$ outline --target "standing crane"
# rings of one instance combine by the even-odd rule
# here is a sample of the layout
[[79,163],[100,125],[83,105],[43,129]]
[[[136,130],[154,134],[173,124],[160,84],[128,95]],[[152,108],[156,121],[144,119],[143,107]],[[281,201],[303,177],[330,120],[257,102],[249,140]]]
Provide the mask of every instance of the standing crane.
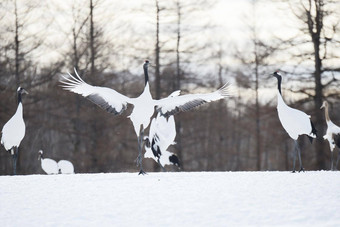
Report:
[[[326,101],[324,101],[322,107],[321,105],[320,109],[324,108],[325,110],[325,117],[327,125],[327,128],[326,133],[323,138],[328,140],[331,153],[331,170],[333,170],[333,152],[336,146],[339,148],[340,148],[340,127],[336,125],[330,120],[328,106],[328,102]],[[335,169],[337,169],[338,162],[340,157],[339,158],[340,151],[338,151],[338,155],[336,163]]]
[[297,140],[300,135],[307,135],[311,143],[316,136],[316,130],[311,120],[309,115],[299,110],[289,107],[284,101],[282,97],[281,89],[281,85],[282,77],[278,72],[273,72],[273,76],[277,78],[278,82],[277,104],[277,108],[279,119],[283,127],[288,134],[294,141],[295,146],[294,147],[295,154],[293,156],[293,172],[295,172],[295,166],[296,156],[298,155],[300,166],[299,172],[304,170],[301,159],[301,154],[299,146]]
[[25,135],[25,125],[23,117],[23,112],[22,95],[24,94],[28,94],[28,93],[24,88],[20,87],[18,87],[17,92],[17,100],[18,104],[17,109],[15,113],[10,119],[3,127],[2,132],[1,143],[8,152],[12,155],[13,161],[13,175],[16,175],[17,158],[18,158],[20,144]]

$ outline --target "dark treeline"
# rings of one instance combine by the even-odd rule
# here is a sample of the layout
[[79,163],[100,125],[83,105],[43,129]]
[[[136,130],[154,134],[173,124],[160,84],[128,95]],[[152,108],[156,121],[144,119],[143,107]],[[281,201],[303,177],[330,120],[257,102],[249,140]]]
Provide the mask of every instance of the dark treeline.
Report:
[[[21,144],[18,163],[18,174],[43,173],[38,158],[38,150],[43,149],[45,157],[57,160],[66,159],[74,163],[76,173],[136,171],[137,139],[130,121],[127,117],[131,111],[130,107],[120,116],[110,115],[83,97],[64,90],[59,86],[60,75],[76,69],[85,81],[93,85],[110,87],[129,97],[136,97],[142,92],[144,84],[142,64],[147,57],[155,67],[150,68],[152,97],[165,97],[175,90],[182,89],[182,94],[213,91],[229,80],[232,84],[232,97],[200,107],[193,111],[177,114],[175,118],[177,131],[176,144],[169,149],[178,154],[182,165],[181,171],[207,171],[288,170],[292,169],[292,156],[293,142],[280,124],[276,109],[276,80],[269,75],[279,68],[284,76],[282,87],[286,103],[311,115],[320,136],[311,145],[306,137],[299,138],[303,163],[306,170],[330,169],[330,153],[328,143],[322,139],[326,127],[323,110],[319,110],[323,100],[330,102],[330,116],[333,122],[340,126],[339,57],[339,2],[330,0],[290,1],[283,3],[269,3],[276,7],[283,7],[291,16],[296,25],[296,34],[289,38],[263,38],[263,31],[254,12],[269,1],[252,1],[252,16],[246,17],[248,41],[241,45],[215,40],[210,36],[217,28],[208,18],[210,8],[214,7],[219,1],[198,1],[142,1],[136,5],[126,6],[119,1],[94,0],[74,1],[62,6],[56,1],[49,2],[9,0],[0,3],[0,128],[6,123],[16,110],[16,89],[20,85],[30,93],[23,98],[26,134]],[[11,156],[1,146],[0,159],[0,175],[12,174]],[[153,161],[145,159],[146,171],[160,171]],[[169,166],[167,170],[178,171],[176,167]]]

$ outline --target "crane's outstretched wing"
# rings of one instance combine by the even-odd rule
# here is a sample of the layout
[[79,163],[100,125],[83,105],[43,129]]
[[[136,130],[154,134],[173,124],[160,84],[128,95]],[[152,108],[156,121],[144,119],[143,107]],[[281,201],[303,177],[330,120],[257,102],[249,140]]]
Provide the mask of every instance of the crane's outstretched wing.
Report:
[[130,100],[130,98],[123,95],[110,88],[94,86],[88,84],[81,79],[76,70],[75,71],[76,77],[68,73],[68,77],[63,75],[63,79],[59,81],[63,84],[61,86],[66,90],[79,94],[85,97],[103,109],[110,113],[117,115],[122,113],[126,108],[127,104]]
[[198,106],[212,101],[216,101],[230,96],[229,88],[229,84],[227,83],[218,90],[214,92],[205,94],[191,94],[179,96],[169,97],[159,100],[155,100],[155,104],[157,107],[157,109],[162,115],[167,117],[182,111],[188,111]]

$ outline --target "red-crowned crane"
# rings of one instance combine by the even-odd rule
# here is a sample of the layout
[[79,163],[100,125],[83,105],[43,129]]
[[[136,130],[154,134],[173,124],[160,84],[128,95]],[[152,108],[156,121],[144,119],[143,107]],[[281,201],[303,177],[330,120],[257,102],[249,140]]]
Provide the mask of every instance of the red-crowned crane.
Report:
[[293,139],[295,144],[294,149],[295,153],[293,156],[293,172],[295,172],[295,167],[296,155],[298,155],[300,166],[299,172],[304,170],[301,159],[301,154],[297,140],[300,135],[307,135],[311,143],[316,136],[316,130],[311,120],[309,115],[299,110],[289,107],[284,101],[282,97],[281,88],[281,84],[282,76],[277,72],[273,72],[273,76],[277,78],[278,82],[277,104],[277,108],[279,119],[283,127],[291,138]]
[[[331,170],[333,170],[333,155],[335,147],[336,145],[340,150],[340,127],[336,125],[330,120],[328,106],[328,102],[326,101],[324,101],[322,107],[321,105],[320,109],[324,108],[325,110],[325,120],[326,118],[327,128],[326,133],[323,138],[328,140],[331,153]],[[340,151],[338,151],[338,155],[336,163],[335,169],[337,169],[337,167],[339,159]]]
[[42,161],[41,162],[41,166],[45,173],[49,175],[52,174],[58,174],[59,172],[59,168],[57,162],[55,160],[48,158],[44,158],[43,155],[43,151],[41,150],[39,150],[39,153],[38,160]]
[[147,59],[143,65],[145,80],[145,85],[144,90],[141,95],[135,98],[131,98],[121,94],[114,90],[109,88],[90,85],[83,81],[76,71],[75,72],[76,76],[72,76],[69,72],[68,77],[64,75],[61,81],[63,88],[72,92],[82,95],[105,110],[116,115],[122,113],[127,108],[127,104],[132,104],[134,107],[129,117],[133,124],[134,129],[138,139],[138,152],[137,163],[140,168],[139,174],[145,174],[142,165],[142,154],[144,131],[150,124],[150,119],[154,113],[155,109],[163,115],[167,117],[176,113],[183,111],[187,111],[202,104],[222,99],[229,96],[229,88],[228,83],[223,86],[218,90],[214,92],[205,94],[192,94],[168,97],[158,100],[153,99],[150,92],[148,70],[149,62]]
[[176,136],[176,127],[175,123],[174,116],[170,116],[168,119],[159,113],[155,118],[153,118],[150,125],[149,136],[144,138],[146,140],[146,144],[145,149],[146,151],[144,155],[145,158],[151,158],[155,160],[159,164],[161,168],[165,171],[164,165],[169,165],[171,164],[180,167],[179,159],[175,154],[167,150],[170,145],[176,144],[174,140]]
[[1,143],[8,152],[12,155],[13,161],[13,174],[16,175],[16,169],[17,159],[19,151],[19,147],[21,142],[25,135],[25,125],[23,117],[23,113],[22,94],[28,94],[28,93],[24,88],[20,87],[17,90],[17,100],[18,104],[17,109],[15,113],[10,119],[3,127],[2,132]]
[[66,160],[61,160],[57,162],[58,166],[59,172],[61,174],[74,174],[74,167],[72,163],[70,161]]

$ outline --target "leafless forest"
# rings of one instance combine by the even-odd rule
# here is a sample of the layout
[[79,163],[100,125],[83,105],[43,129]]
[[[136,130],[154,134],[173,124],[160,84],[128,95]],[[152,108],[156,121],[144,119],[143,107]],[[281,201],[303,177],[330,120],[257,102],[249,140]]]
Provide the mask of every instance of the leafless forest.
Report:
[[[306,170],[330,169],[330,154],[328,142],[322,139],[326,129],[324,113],[320,108],[324,99],[330,103],[330,117],[335,124],[340,125],[340,31],[340,2],[330,0],[246,1],[250,6],[244,17],[246,40],[241,43],[227,39],[229,30],[224,32],[225,36],[216,34],[223,29],[210,20],[211,9],[220,3],[216,0],[169,0],[140,1],[136,4],[129,4],[118,1],[98,0],[66,1],[6,0],[0,2],[0,128],[7,122],[16,110],[16,91],[19,85],[29,92],[23,99],[26,134],[21,144],[18,162],[18,174],[43,173],[38,159],[38,150],[43,149],[45,157],[57,160],[64,159],[71,160],[77,173],[136,171],[137,139],[130,121],[127,117],[131,111],[130,107],[120,116],[110,115],[83,97],[64,90],[59,86],[60,75],[77,69],[84,80],[93,85],[110,87],[129,97],[136,97],[142,92],[144,84],[142,65],[144,59],[149,59],[154,66],[150,70],[152,95],[157,99],[168,96],[172,91],[181,89],[183,93],[208,92],[215,90],[229,80],[233,85],[233,96],[225,100],[203,105],[193,111],[180,113],[175,116],[177,132],[176,145],[170,149],[179,156],[182,166],[180,170],[172,166],[167,166],[168,171],[222,171],[291,170],[293,141],[284,130],[279,121],[276,109],[276,94],[277,80],[269,75],[279,68],[284,76],[282,84],[283,94],[286,103],[311,115],[318,132],[318,137],[311,145],[307,138],[300,137],[299,142],[302,153],[302,161]],[[294,35],[282,37],[263,29],[262,23],[255,11],[269,5],[284,12],[275,18],[285,22],[285,13],[293,23],[288,24]],[[12,174],[11,156],[1,146],[0,159],[0,175]],[[161,171],[154,161],[145,159],[146,171]]]

